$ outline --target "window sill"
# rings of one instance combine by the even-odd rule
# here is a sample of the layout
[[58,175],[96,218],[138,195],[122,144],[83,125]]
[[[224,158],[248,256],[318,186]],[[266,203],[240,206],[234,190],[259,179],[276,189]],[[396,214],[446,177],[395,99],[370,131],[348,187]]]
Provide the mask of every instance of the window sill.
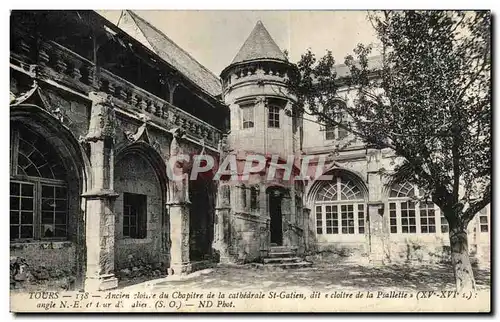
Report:
[[133,238],[123,237],[119,240],[120,244],[126,245],[135,244],[146,244],[152,242],[152,240],[150,237],[144,238]]
[[73,246],[73,242],[65,240],[66,241],[41,241],[38,240],[34,241],[18,241],[10,242],[10,249],[13,250],[20,250],[28,248],[37,247],[41,249],[57,249],[68,248]]

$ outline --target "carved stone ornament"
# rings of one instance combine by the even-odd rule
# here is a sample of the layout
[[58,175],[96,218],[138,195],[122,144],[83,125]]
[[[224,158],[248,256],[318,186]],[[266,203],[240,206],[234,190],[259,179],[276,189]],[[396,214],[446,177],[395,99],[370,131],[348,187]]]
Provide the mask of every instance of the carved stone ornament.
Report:
[[226,154],[231,151],[231,149],[228,140],[229,133],[223,133],[219,141],[218,148],[220,154]]
[[11,106],[15,106],[23,103],[31,97],[38,89],[39,88],[37,83],[36,80],[33,80],[33,84],[32,84],[30,89],[24,93],[18,96],[17,97],[14,93],[10,92],[10,104]]
[[175,139],[180,139],[184,137],[186,133],[186,131],[184,129],[180,128],[176,128],[171,131]]
[[124,132],[128,140],[133,143],[140,141],[142,141],[149,144],[150,142],[149,134],[147,129],[147,125],[148,124],[144,123],[138,129],[136,133],[134,133],[130,131],[126,131]]
[[109,100],[107,94],[103,93],[98,93],[92,92],[88,95],[92,101],[91,115],[90,119],[89,130],[86,139],[90,141],[101,140],[107,137],[110,138],[114,138],[116,125],[116,118],[114,109]]
[[262,104],[265,106],[267,106],[267,100],[265,96],[259,96],[255,98],[255,105]]

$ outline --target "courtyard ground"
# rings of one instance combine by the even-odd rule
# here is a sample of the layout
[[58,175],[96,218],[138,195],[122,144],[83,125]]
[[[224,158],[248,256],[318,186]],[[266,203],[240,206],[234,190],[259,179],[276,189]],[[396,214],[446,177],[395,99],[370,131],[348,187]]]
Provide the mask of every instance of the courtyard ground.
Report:
[[[121,296],[112,303],[121,302],[123,293],[128,296],[120,308],[110,307],[108,311],[135,312],[225,312],[233,311],[285,312],[410,312],[421,311],[444,312],[488,312],[490,308],[490,270],[475,268],[474,272],[477,284],[477,293],[468,299],[456,298],[442,298],[442,294],[454,293],[454,277],[450,264],[402,264],[374,265],[367,262],[356,262],[347,258],[326,256],[325,258],[316,258],[311,267],[296,269],[283,269],[255,267],[251,264],[241,265],[222,265],[183,276],[171,276],[142,282],[143,276],[120,281],[119,288],[110,292]],[[77,308],[67,308],[53,307],[65,311],[82,312],[98,310],[94,303],[109,299],[110,291],[105,291],[100,295],[93,293]],[[11,295],[11,310],[16,311],[23,311],[38,302],[30,299],[25,290],[15,290]],[[70,296],[79,300],[87,293],[78,293]],[[260,298],[250,298],[243,294],[261,294]],[[343,294],[353,294],[347,299]],[[151,294],[156,294],[156,298],[152,299]],[[163,299],[161,294],[169,294]],[[37,306],[37,310],[46,310]],[[317,298],[312,296],[318,292]],[[360,293],[364,297],[357,298]],[[406,293],[404,298],[400,293]],[[374,294],[370,299],[369,293]],[[434,291],[435,295],[428,295]],[[207,297],[210,292],[213,296]]]
[[[323,291],[338,289],[354,291],[361,290],[393,289],[414,291],[423,290],[451,290],[455,287],[453,274],[450,264],[419,264],[405,265],[401,264],[375,265],[367,263],[361,264],[344,260],[338,260],[334,262],[327,260],[316,260],[311,268],[287,269],[256,268],[249,264],[238,266],[221,265],[217,267],[199,274],[179,280],[171,280],[167,278],[163,281],[159,280],[150,286],[155,290],[184,288],[189,289],[258,289],[264,291],[274,290],[282,288],[306,287],[312,290]],[[478,290],[490,290],[490,270],[476,268],[474,272]]]

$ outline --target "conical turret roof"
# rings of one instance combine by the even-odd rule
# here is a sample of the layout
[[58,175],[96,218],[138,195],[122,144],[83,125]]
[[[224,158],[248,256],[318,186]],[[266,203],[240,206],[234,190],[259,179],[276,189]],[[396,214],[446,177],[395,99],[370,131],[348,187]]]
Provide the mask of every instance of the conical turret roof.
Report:
[[272,59],[281,60],[287,63],[287,59],[260,20],[256,24],[253,30],[233,60],[231,65],[243,62],[262,59]]

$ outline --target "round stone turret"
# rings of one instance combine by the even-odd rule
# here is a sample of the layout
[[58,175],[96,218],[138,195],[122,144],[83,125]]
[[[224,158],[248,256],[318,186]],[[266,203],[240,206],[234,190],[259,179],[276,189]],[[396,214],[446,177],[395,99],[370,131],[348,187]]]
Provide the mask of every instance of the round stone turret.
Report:
[[274,41],[260,20],[259,20],[253,30],[229,66],[222,71],[221,76],[223,83],[223,95],[225,103],[230,107],[231,115],[231,133],[229,137],[230,144],[234,150],[264,154],[276,154],[283,156],[294,154],[297,141],[296,134],[297,130],[291,117],[286,115],[285,110],[290,108],[292,98],[287,91],[288,76],[293,71],[294,65],[290,64],[287,58]]

